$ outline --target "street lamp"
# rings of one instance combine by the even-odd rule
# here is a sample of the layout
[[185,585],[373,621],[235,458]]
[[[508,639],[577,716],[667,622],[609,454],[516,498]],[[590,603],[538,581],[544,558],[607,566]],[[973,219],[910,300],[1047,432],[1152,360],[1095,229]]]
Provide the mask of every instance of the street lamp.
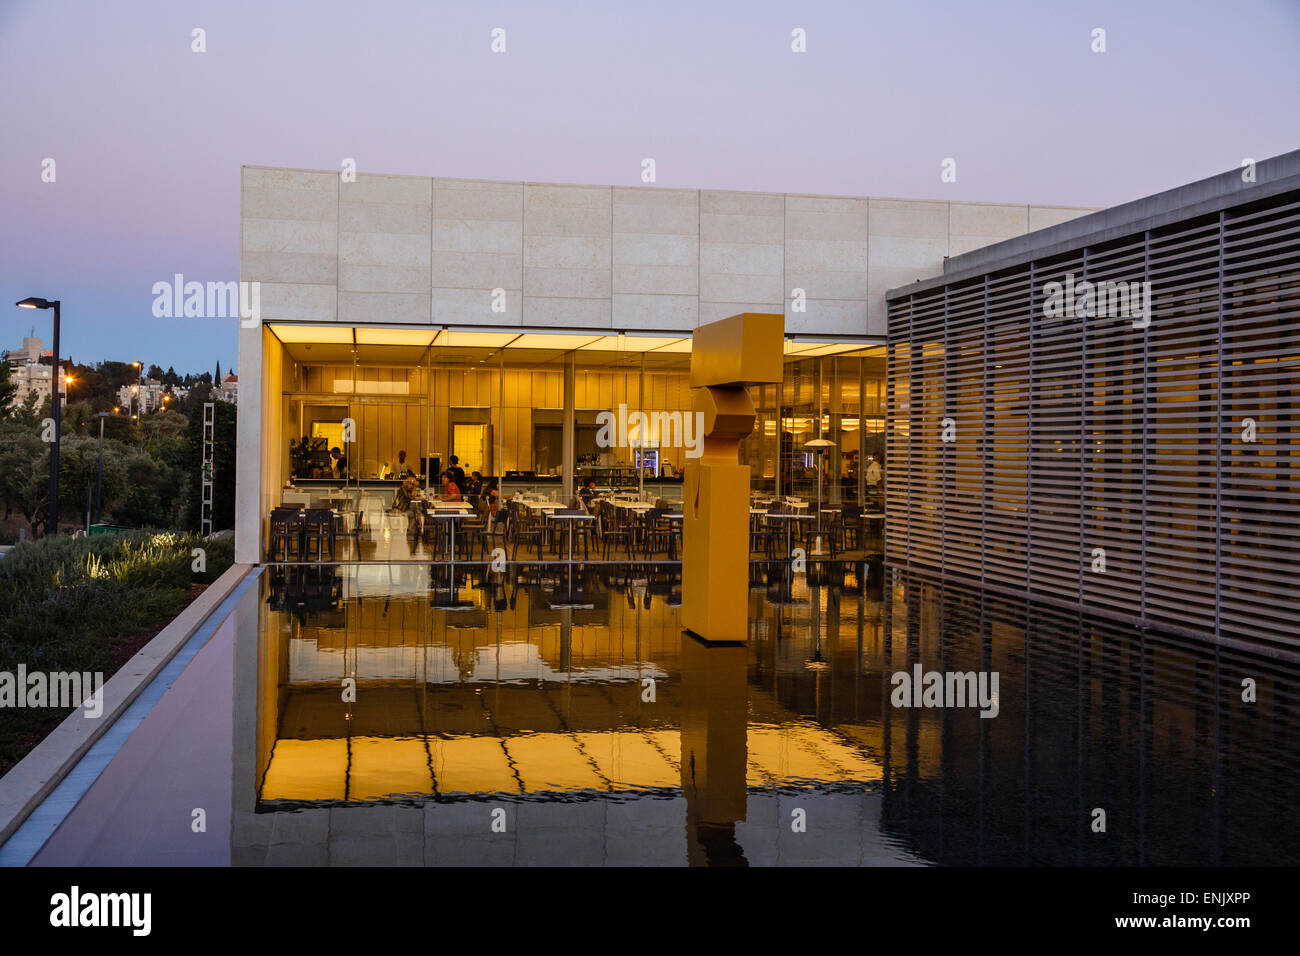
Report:
[[98,472],[95,515],[95,522],[99,523],[101,519],[102,501],[103,452],[104,428],[104,420],[111,414],[107,412],[98,412],[100,428],[99,433],[99,449]]
[[820,538],[822,527],[821,509],[822,501],[822,462],[821,455],[825,450],[834,446],[832,441],[822,438],[816,438],[805,443],[805,447],[813,449],[817,456],[816,463],[818,484],[817,485],[817,520],[818,548],[820,552]]
[[18,307],[28,309],[53,309],[53,361],[51,397],[54,427],[54,439],[51,444],[50,459],[50,498],[47,513],[46,533],[58,533],[59,450],[61,413],[60,395],[57,386],[57,377],[59,368],[60,310],[60,300],[48,300],[37,297],[28,297],[16,303]]

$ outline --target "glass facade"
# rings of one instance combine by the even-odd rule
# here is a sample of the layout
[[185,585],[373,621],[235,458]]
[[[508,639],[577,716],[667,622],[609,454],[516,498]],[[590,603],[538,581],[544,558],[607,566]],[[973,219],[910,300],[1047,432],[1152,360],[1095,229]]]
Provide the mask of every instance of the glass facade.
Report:
[[[453,454],[467,477],[498,478],[503,496],[526,491],[566,500],[591,480],[599,490],[632,491],[648,499],[680,501],[683,471],[702,439],[692,416],[690,337],[321,327],[279,324],[268,327],[283,347],[280,379],[279,486],[324,497],[327,488],[366,488],[389,504],[402,477],[415,476],[426,491],[437,494]],[[783,383],[752,388],[757,414],[755,429],[742,444],[741,461],[752,468],[752,489],[761,495],[873,509],[883,489],[883,435],[884,345],[870,342],[789,339]]]

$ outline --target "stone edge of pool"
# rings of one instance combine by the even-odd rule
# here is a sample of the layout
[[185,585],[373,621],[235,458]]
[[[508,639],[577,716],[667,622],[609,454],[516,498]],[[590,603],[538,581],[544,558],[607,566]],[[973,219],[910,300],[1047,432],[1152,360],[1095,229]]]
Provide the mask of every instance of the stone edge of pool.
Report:
[[0,779],[0,846],[4,845],[28,817],[63,780],[89,750],[109,729],[234,590],[253,567],[237,563],[227,570],[147,644],[124,664],[103,686],[103,713],[99,719],[87,720],[77,708],[36,747]]

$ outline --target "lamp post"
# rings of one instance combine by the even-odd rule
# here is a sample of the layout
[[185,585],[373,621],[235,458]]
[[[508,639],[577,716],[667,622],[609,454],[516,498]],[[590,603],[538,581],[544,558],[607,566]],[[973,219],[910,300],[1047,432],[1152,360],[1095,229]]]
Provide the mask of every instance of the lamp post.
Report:
[[805,443],[805,447],[814,449],[816,454],[817,484],[817,520],[818,548],[820,552],[820,536],[822,529],[821,509],[822,503],[822,453],[834,445],[832,441],[819,437]]
[[60,394],[58,389],[60,330],[60,301],[43,299],[38,297],[28,297],[16,303],[17,307],[29,309],[53,309],[53,365],[51,379],[51,396],[54,430],[54,439],[51,444],[50,459],[50,478],[49,503],[47,512],[46,533],[58,533],[59,452],[61,412]]
[[98,412],[100,428],[99,434],[98,471],[95,516],[95,522],[100,523],[102,510],[102,492],[104,421],[111,414],[107,412]]

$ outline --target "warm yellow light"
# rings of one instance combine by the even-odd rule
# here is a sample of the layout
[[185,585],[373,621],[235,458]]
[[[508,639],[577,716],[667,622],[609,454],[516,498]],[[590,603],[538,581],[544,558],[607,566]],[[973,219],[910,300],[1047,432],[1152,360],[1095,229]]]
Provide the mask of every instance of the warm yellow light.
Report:
[[439,348],[449,347],[500,348],[508,345],[520,336],[520,332],[486,332],[445,329],[438,336],[434,345]]
[[683,341],[689,343],[689,339],[684,340],[678,337],[608,335],[580,347],[582,350],[605,351],[620,351],[639,352],[656,350],[663,346],[674,344]]
[[65,384],[70,386],[73,382],[73,377],[70,375],[65,376]]
[[690,353],[692,350],[692,339],[688,338],[676,340],[650,350],[656,353]]
[[432,344],[437,330],[429,329],[362,328],[356,328],[356,340],[359,345],[387,345],[424,347]]
[[510,343],[510,348],[555,349],[566,350],[578,349],[585,345],[597,340],[597,336],[577,334],[525,333]]
[[319,326],[280,324],[274,324],[270,326],[273,333],[285,344],[352,344],[353,328],[346,326]]

